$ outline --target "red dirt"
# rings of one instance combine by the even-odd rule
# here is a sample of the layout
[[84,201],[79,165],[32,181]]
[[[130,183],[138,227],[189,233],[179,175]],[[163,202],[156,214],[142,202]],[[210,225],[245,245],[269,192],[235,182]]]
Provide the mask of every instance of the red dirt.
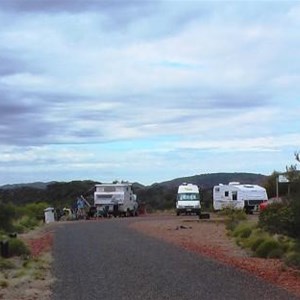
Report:
[[53,234],[51,233],[45,233],[45,235],[29,239],[27,242],[29,246],[31,253],[31,254],[33,257],[37,257],[41,255],[41,254],[51,250],[53,243]]

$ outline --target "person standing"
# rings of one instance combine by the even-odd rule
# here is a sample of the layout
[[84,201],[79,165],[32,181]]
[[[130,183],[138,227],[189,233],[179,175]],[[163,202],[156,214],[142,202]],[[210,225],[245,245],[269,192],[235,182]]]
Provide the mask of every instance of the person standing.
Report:
[[84,208],[85,204],[82,198],[80,197],[78,197],[77,200],[77,218],[80,218],[78,219],[84,218],[85,214]]

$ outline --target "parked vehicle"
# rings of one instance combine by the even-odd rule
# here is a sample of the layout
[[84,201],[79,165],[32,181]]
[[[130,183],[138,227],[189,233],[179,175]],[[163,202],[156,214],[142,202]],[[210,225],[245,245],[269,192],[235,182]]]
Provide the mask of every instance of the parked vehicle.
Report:
[[184,183],[178,187],[178,190],[176,204],[176,212],[177,216],[178,216],[183,213],[188,214],[193,213],[197,213],[195,214],[200,215],[201,211],[200,196],[199,189],[197,185]]
[[95,187],[94,198],[94,206],[99,213],[100,214],[105,213],[105,216],[136,216],[138,213],[138,207],[137,198],[132,189],[132,184],[128,183],[105,183],[101,184],[97,184]]
[[275,198],[271,198],[266,201],[263,202],[259,204],[259,211],[262,211],[266,209],[269,205],[276,203],[282,203],[282,199],[280,197],[276,198],[278,197],[273,197]]
[[238,182],[230,182],[228,185],[222,184],[213,187],[213,206],[214,210],[220,210],[224,208],[228,207],[236,209],[244,209],[248,213],[252,213],[254,209],[258,209],[259,204],[269,199],[268,198],[266,189],[258,185],[250,184],[241,184]]

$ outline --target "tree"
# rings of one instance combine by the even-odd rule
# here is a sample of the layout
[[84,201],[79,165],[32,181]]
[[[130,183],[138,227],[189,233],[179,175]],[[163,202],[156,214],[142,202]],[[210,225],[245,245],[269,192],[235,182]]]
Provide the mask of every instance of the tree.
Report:
[[15,216],[15,209],[13,205],[11,204],[6,204],[0,203],[0,230],[8,231],[12,229],[12,221]]

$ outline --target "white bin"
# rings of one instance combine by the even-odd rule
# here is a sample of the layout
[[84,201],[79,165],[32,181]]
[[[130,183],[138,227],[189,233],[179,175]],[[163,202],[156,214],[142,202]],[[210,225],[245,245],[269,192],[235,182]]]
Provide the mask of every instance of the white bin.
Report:
[[47,224],[55,221],[54,214],[54,208],[50,207],[46,208],[44,211],[45,219],[45,223]]

